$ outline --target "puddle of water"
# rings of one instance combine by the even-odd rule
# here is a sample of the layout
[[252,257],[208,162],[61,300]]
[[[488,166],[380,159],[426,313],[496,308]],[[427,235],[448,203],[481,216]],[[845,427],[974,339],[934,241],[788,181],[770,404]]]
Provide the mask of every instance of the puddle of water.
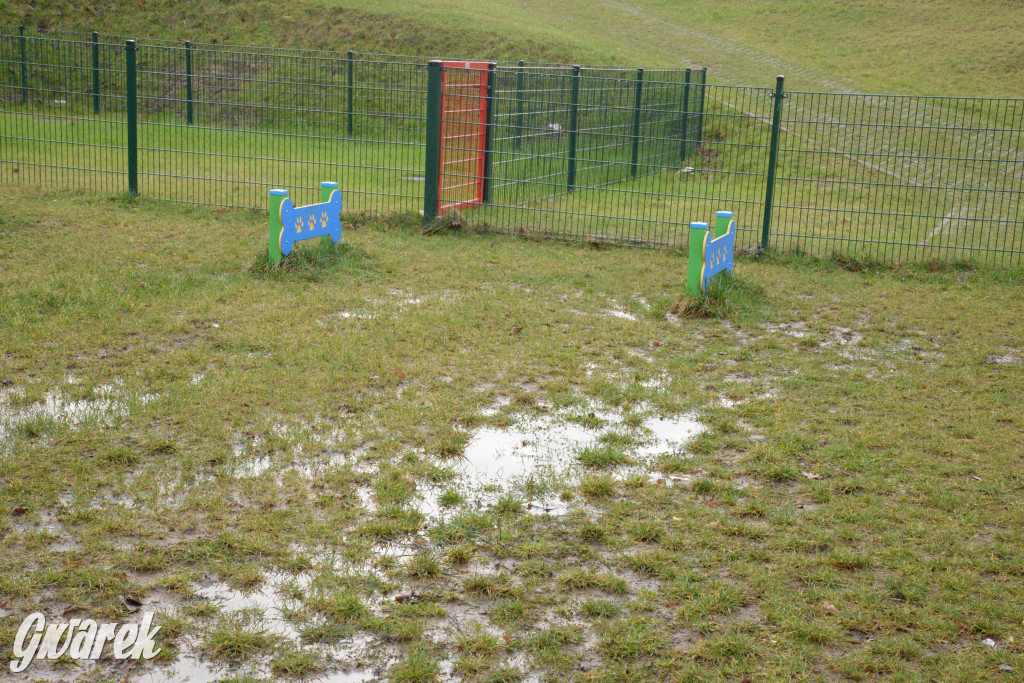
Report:
[[262,625],[268,633],[295,641],[300,638],[299,632],[285,617],[282,609],[299,606],[299,602],[285,597],[281,589],[292,581],[304,587],[310,582],[307,576],[293,576],[282,574],[269,574],[260,588],[248,593],[234,589],[223,583],[215,582],[195,590],[197,595],[217,605],[225,612],[238,612],[244,610],[252,610],[260,613]]
[[619,309],[610,308],[608,309],[604,309],[601,313],[608,316],[633,321],[637,321],[640,319],[635,314]]
[[[531,477],[551,477],[557,479],[574,475],[579,468],[575,458],[582,449],[599,445],[602,435],[613,433],[630,433],[639,443],[627,448],[627,453],[642,463],[659,455],[681,451],[687,442],[705,429],[693,413],[667,418],[655,416],[646,419],[637,430],[626,427],[619,413],[594,408],[585,414],[587,425],[568,420],[574,414],[564,411],[546,415],[522,417],[515,425],[504,428],[485,426],[474,431],[466,448],[461,463],[465,473],[478,487],[493,484],[515,484]],[[538,512],[553,511],[563,515],[567,505],[553,497],[548,500],[528,501]]]
[[[298,644],[301,640],[299,632],[285,616],[284,609],[300,607],[300,601],[286,596],[284,592],[295,586],[304,589],[311,583],[311,575],[307,573],[293,575],[282,573],[270,573],[259,589],[249,592],[239,591],[221,582],[211,582],[197,588],[196,595],[217,604],[224,613],[250,612],[258,614],[260,628],[271,634]],[[268,659],[261,657],[239,665],[205,660],[198,650],[198,641],[192,638],[184,638],[178,644],[179,650],[177,659],[168,665],[150,667],[133,680],[145,683],[181,682],[204,683],[222,680],[226,676],[250,675],[264,679],[271,675]],[[354,683],[379,680],[383,670],[381,666],[369,663],[385,648],[373,635],[359,633],[334,646],[314,645],[307,648],[322,655],[328,663],[328,671],[316,677],[317,681],[336,683]],[[147,600],[147,608],[171,609],[173,604],[162,605],[160,600]],[[388,548],[375,548],[375,554],[391,552]],[[388,657],[386,661],[389,665],[394,662],[394,657]]]
[[[240,665],[206,660],[189,646],[185,645],[179,651],[177,659],[170,665],[152,668],[141,675],[132,679],[138,683],[212,683],[232,677],[251,676],[259,680],[272,680],[273,676],[265,660],[244,663]],[[367,657],[382,647],[371,635],[357,634],[341,645],[331,648],[311,648],[322,653],[331,665],[340,669],[319,674],[310,679],[319,683],[367,683],[380,680],[383,667],[379,668],[365,664]]]
[[481,427],[474,432],[464,452],[464,465],[466,472],[481,484],[501,482],[547,470],[553,471],[567,469],[579,449],[597,443],[600,432],[577,424],[565,422],[560,416],[554,415],[523,418],[515,425],[507,428]]
[[341,311],[336,314],[339,318],[351,319],[372,319],[376,317],[374,314],[366,313],[357,313],[350,311]]
[[[10,406],[10,396],[24,396],[19,390],[11,390],[0,392],[0,443],[9,437],[11,430],[32,420],[43,419],[74,427],[88,421],[96,421],[106,425],[112,424],[115,419],[127,417],[131,399],[140,404],[148,403],[158,397],[154,394],[144,394],[133,397],[121,396],[119,388],[109,385],[103,385],[95,388],[93,392],[99,398],[68,400],[61,389],[54,389],[47,392],[43,400],[21,407]],[[79,380],[75,379],[72,384]]]
[[789,323],[765,323],[760,326],[768,332],[780,332],[789,336],[797,338],[803,338],[809,335],[806,324],[801,321]]
[[843,327],[839,327],[834,330],[833,335],[840,344],[844,346],[857,344],[862,340],[863,335],[848,328]]
[[511,398],[507,396],[499,396],[490,404],[479,410],[479,414],[490,417],[500,413],[503,408],[511,403]]
[[696,420],[695,414],[689,413],[673,418],[650,418],[643,423],[643,428],[650,432],[652,439],[648,444],[637,449],[637,455],[644,457],[651,457],[681,450],[688,441],[706,429],[703,425]]
[[[660,374],[644,381],[638,383],[645,388],[657,390],[665,390],[671,382],[671,377],[667,372],[663,371]],[[645,356],[646,361],[651,359]]]

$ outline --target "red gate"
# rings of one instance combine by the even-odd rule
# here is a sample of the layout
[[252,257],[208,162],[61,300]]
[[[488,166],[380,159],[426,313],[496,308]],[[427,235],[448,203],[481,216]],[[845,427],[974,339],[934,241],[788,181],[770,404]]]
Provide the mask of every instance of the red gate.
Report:
[[483,204],[485,191],[487,122],[488,104],[487,94],[490,64],[486,62],[455,62],[447,61],[442,63],[442,84],[440,142],[440,160],[437,213]]

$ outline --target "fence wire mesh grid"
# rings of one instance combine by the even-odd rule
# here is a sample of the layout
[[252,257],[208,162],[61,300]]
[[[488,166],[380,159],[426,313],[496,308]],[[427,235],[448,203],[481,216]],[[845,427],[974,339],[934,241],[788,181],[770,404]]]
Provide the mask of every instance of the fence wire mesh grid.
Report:
[[[739,246],[798,250],[824,257],[835,253],[887,260],[964,260],[1016,266],[1024,249],[1024,217],[1021,212],[1024,100],[814,93],[709,84],[703,69],[637,69],[516,63],[436,63],[412,57],[144,40],[130,57],[124,37],[20,30],[0,27],[2,141],[0,182],[112,192],[132,190],[159,200],[265,209],[267,188],[287,187],[299,203],[316,201],[319,180],[340,180],[347,212],[422,213],[428,222],[439,211],[458,210],[466,224],[495,231],[666,248],[686,246],[689,224],[727,208],[737,215]],[[459,97],[450,92],[458,82],[467,86]]]

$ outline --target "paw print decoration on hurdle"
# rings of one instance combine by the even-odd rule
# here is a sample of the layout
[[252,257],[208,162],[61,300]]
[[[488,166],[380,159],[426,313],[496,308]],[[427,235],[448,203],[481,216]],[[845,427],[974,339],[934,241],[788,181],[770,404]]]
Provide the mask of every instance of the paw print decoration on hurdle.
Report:
[[706,292],[708,283],[713,275],[724,271],[731,275],[733,268],[733,256],[736,233],[736,224],[731,211],[717,211],[714,228],[703,222],[694,222],[690,223],[689,251],[687,275],[687,293],[696,296]]
[[269,214],[268,255],[271,263],[276,264],[292,251],[293,245],[299,241],[320,237],[325,241],[329,238],[335,244],[339,243],[342,233],[342,226],[340,215],[342,208],[342,197],[336,182],[322,182],[320,186],[321,190],[321,203],[300,207],[294,207],[286,189],[270,189],[269,194]]

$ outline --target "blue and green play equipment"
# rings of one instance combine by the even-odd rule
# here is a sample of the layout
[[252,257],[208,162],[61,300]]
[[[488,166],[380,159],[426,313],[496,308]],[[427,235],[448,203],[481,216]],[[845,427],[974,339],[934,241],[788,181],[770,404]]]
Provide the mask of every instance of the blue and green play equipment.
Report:
[[709,281],[716,274],[724,271],[731,275],[733,268],[733,255],[736,233],[736,224],[732,212],[719,210],[716,214],[715,227],[710,227],[706,222],[694,222],[690,223],[689,254],[687,276],[687,292],[695,296],[706,292]]
[[320,237],[325,243],[328,238],[335,244],[339,243],[342,233],[342,225],[340,215],[342,208],[342,197],[336,182],[325,181],[321,183],[321,203],[300,207],[294,207],[286,189],[270,189],[269,194],[269,215],[268,254],[271,264],[278,264],[285,255],[290,253],[294,244],[299,241]]

